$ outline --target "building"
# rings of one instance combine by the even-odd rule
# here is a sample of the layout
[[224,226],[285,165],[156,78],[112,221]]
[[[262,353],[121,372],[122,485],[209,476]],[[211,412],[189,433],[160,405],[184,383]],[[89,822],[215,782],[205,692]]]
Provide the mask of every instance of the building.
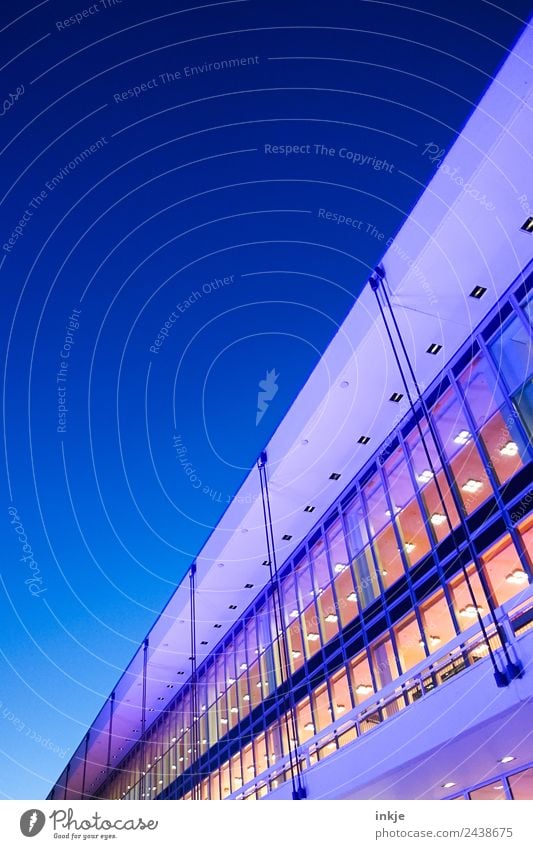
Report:
[[298,799],[533,798],[533,489],[532,462],[533,178],[531,174],[533,74],[525,59],[533,51],[532,29],[522,36],[396,238],[388,244],[383,259],[262,455],[129,665],[49,795],[49,799]]

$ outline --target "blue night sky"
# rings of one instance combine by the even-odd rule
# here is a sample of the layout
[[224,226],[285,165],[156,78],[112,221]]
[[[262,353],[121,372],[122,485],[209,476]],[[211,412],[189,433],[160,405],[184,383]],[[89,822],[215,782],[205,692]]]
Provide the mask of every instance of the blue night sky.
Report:
[[[513,0],[502,7],[477,0],[463,4],[413,0],[422,11],[392,3],[331,0],[325,3],[254,0],[187,4],[174,0],[44,0],[2,4],[0,27],[2,50],[0,315],[4,385],[3,394],[0,736],[2,798],[44,798],[121,672],[317,362],[366,280],[436,169],[425,146],[448,150],[521,30],[532,4]],[[256,427],[257,386],[271,368],[279,374],[277,395]],[[174,440],[179,435],[195,477],[192,482],[177,458]]]

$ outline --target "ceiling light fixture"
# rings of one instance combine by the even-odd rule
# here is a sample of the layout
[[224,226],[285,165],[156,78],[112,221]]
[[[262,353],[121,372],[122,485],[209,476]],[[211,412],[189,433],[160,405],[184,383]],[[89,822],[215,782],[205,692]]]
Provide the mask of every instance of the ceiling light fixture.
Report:
[[363,435],[359,437],[358,442],[359,444],[366,445],[370,441],[370,437],[366,435]]
[[435,526],[439,526],[446,522],[446,517],[444,514],[440,513],[434,513],[431,517],[431,523]]
[[292,657],[294,658],[298,658],[301,656],[301,652],[297,650],[292,650]]
[[471,433],[467,430],[462,429],[454,438],[454,443],[461,445],[465,445],[471,437]]
[[340,479],[341,475],[340,473],[334,473],[330,474],[330,480],[335,480],[335,481]]
[[422,483],[426,483],[430,481],[433,477],[433,472],[427,469],[416,475],[417,480]]
[[527,583],[528,579],[527,575],[524,571],[520,569],[516,569],[511,573],[506,576],[505,580],[509,583],[516,584],[520,584]]
[[481,299],[486,292],[488,288],[478,285],[473,288],[473,289],[470,293],[470,297],[477,299]]
[[367,684],[358,684],[355,690],[356,694],[361,695],[365,695],[370,693],[373,692],[373,688],[371,685]]
[[347,564],[340,563],[336,563],[334,567],[334,571],[337,573],[341,573],[343,571],[347,568]]
[[515,457],[518,453],[518,445],[513,441],[509,441],[500,449],[500,453],[504,456]]
[[325,621],[328,623],[335,623],[338,621],[338,617],[336,614],[330,613],[325,616]]
[[437,355],[442,348],[442,345],[437,343],[432,343],[428,348],[426,352],[433,355]]
[[319,640],[319,635],[316,633],[310,632],[307,636],[308,641],[314,642],[318,640]]
[[484,613],[484,609],[481,605],[476,608],[473,604],[468,604],[463,608],[459,610],[459,615],[469,618],[476,618],[476,611],[480,613]]
[[352,592],[347,596],[347,600],[351,602],[357,602],[357,596],[356,592]]
[[450,787],[456,786],[456,782],[450,782],[447,782],[442,785],[441,786],[445,789],[452,788]]
[[282,537],[282,540],[286,541],[290,541],[292,539],[292,535],[288,534],[284,534]]
[[398,392],[394,392],[390,397],[390,401],[397,403],[403,398],[403,394]]
[[252,583],[248,583],[244,585],[244,588],[249,589],[253,588],[254,585]]
[[499,763],[505,764],[513,761],[514,759],[515,761],[515,756],[509,756],[511,755],[507,756],[503,756],[503,757],[499,759]]
[[532,233],[533,231],[533,216],[529,216],[524,222],[521,226],[521,230],[528,233]]
[[468,479],[461,487],[463,491],[474,494],[478,492],[483,487],[483,483],[481,481],[474,479]]
[[311,505],[307,505],[304,509],[304,512],[311,513],[315,510],[315,507]]

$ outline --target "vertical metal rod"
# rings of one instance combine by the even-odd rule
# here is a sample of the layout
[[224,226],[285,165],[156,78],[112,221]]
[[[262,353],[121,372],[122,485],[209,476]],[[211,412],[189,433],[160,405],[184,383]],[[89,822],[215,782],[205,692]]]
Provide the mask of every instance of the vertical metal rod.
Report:
[[[142,685],[141,727],[141,739],[144,740],[146,724],[146,706],[147,684],[147,666],[148,658],[149,640],[146,638],[143,645],[143,662]],[[146,793],[146,784],[142,769],[140,769],[141,775],[140,790],[141,796]]]
[[70,760],[66,768],[66,772],[64,790],[64,800],[66,800],[67,799],[68,783],[70,772]]
[[90,731],[89,730],[85,736],[85,746],[83,767],[82,782],[82,787],[81,796],[83,800],[85,797],[86,773],[87,762],[88,750]]
[[[446,458],[428,408],[423,397],[384,285],[384,272],[377,268],[375,275],[370,282],[375,295],[402,381],[407,395],[424,451],[450,531],[453,542],[460,559],[460,545],[455,532],[427,443],[415,410],[412,395],[395,346],[379,295],[380,291],[383,291],[410,374],[425,418],[459,518],[463,512],[454,488],[454,482],[448,467]],[[475,595],[466,566],[461,563],[463,574],[489,654],[493,666],[496,683],[501,687],[510,684],[507,674],[499,669],[478,606]],[[469,552],[479,573],[480,565],[465,520],[463,524]],[[490,612],[506,657],[510,663],[504,636],[496,619],[489,599]]]
[[113,692],[110,697],[110,709],[109,730],[108,735],[107,758],[107,768],[109,772],[111,764],[111,751],[112,739],[113,719],[115,699],[115,692]]
[[191,774],[192,780],[191,797],[195,800],[199,798],[199,775],[198,778],[198,783],[195,779],[195,774],[196,762],[199,757],[199,738],[197,724],[199,720],[197,682],[196,643],[196,587],[195,583],[196,569],[196,563],[192,563],[189,576],[190,580],[190,613],[191,617],[190,622],[191,680],[190,684],[191,702],[191,748],[192,752],[191,761]]
[[[266,451],[263,451],[257,463],[259,472],[269,569],[272,592],[275,627],[277,637],[276,641],[281,673],[285,670],[286,681],[282,681],[282,686],[289,709],[285,713],[285,722],[289,753],[289,760],[294,800],[301,800],[307,798],[302,780],[300,760],[298,756],[299,736],[295,713],[294,695],[289,680],[290,673],[289,656],[287,636],[283,621],[283,613],[272,522],[266,465],[267,459]],[[291,739],[296,741],[296,753],[292,750]]]

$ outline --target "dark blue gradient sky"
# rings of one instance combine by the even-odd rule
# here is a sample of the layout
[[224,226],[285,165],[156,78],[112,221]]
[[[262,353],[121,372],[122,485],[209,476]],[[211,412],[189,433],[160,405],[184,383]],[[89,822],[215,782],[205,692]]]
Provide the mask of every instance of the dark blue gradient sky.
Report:
[[[31,3],[19,0],[2,6],[0,28],[2,49],[0,314],[4,389],[0,716],[1,792],[3,798],[44,798],[135,649],[308,376],[376,264],[437,166],[425,152],[428,143],[447,151],[530,15],[531,3],[418,3],[421,11],[385,2],[236,2],[204,3],[72,0]],[[257,385],[271,368],[277,371],[279,391],[256,427]],[[179,435],[190,467],[179,462],[174,441]],[[356,226],[339,223],[338,216],[352,217]]]

